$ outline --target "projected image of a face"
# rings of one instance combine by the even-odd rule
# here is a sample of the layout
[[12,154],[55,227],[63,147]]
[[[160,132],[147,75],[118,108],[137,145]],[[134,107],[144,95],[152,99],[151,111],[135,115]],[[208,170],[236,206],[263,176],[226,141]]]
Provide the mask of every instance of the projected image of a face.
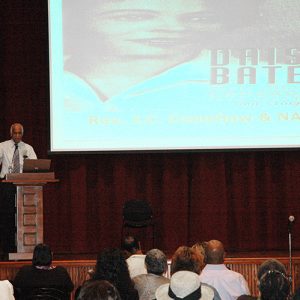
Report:
[[219,29],[220,25],[216,18],[216,14],[209,10],[207,6],[204,2],[196,0],[153,0],[149,1],[131,0],[125,1],[104,1],[104,3],[97,4],[91,15],[88,26],[91,31],[98,33],[98,37],[103,39],[101,45],[105,55],[114,56],[120,56],[133,59],[142,58],[158,58],[165,59],[170,58],[173,60],[183,61],[189,59],[199,54],[199,51],[203,45],[201,45],[201,34],[206,36]]
[[133,0],[93,1],[65,0],[65,11],[71,11],[72,18],[65,13],[65,35],[69,37],[64,40],[65,48],[65,69],[85,79],[98,93],[103,100],[119,93],[136,84],[163,72],[170,68],[197,58],[201,55],[202,49],[211,47],[216,41],[215,33],[224,30],[215,5],[211,5],[216,1],[194,0],[153,0],[149,1]]
[[[183,56],[187,56],[187,53],[199,53],[199,47],[201,47],[201,34],[205,36],[220,29],[220,21],[217,20],[216,13],[209,8],[205,1],[193,0],[166,0],[162,1],[158,0],[147,1],[135,0],[126,0],[124,1],[97,1],[91,4],[90,10],[87,8],[88,2],[85,1],[84,12],[81,16],[80,29],[86,31],[85,36],[90,38],[90,43],[94,45],[101,44],[101,49],[108,55],[119,55],[149,57],[163,55],[174,55],[179,53]],[[102,39],[100,44],[98,39]]]

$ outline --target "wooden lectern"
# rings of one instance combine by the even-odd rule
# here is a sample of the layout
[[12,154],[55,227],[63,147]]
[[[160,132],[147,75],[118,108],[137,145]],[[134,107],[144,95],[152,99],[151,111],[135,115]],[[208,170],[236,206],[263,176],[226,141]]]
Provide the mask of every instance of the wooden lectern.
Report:
[[53,172],[47,173],[15,173],[7,174],[5,182],[13,183],[17,187],[16,198],[16,219],[17,233],[16,237],[17,249],[17,253],[9,253],[9,260],[13,260],[32,259],[33,248],[39,243],[43,243],[43,186],[51,182],[58,182]]

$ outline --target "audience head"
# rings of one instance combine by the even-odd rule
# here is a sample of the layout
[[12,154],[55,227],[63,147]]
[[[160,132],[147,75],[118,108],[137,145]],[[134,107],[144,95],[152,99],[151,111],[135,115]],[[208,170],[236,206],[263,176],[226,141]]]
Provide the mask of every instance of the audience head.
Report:
[[290,290],[290,285],[288,277],[283,273],[279,271],[275,270],[270,270],[268,271],[262,275],[259,281],[259,288],[261,296],[261,300],[285,300],[288,298]]
[[50,266],[52,262],[52,252],[49,246],[45,244],[39,244],[35,246],[33,254],[32,263],[33,266]]
[[[198,242],[192,246],[192,250],[193,249],[197,252],[199,253],[202,258],[203,263],[205,260],[205,251],[207,242]],[[201,267],[201,271],[204,266],[204,262]]]
[[112,284],[105,280],[94,280],[92,281],[86,281],[81,288],[80,293],[78,297],[78,300],[121,300],[121,298],[116,288]]
[[196,250],[192,248],[185,246],[180,246],[175,252],[172,258],[171,269],[171,274],[173,274],[178,271],[189,271],[194,272],[198,274],[200,274],[203,264],[203,258],[200,253]]
[[200,278],[196,273],[188,271],[179,271],[172,275],[170,280],[170,284],[165,284],[160,286],[156,291],[155,295],[157,300],[161,300],[184,299],[201,299],[201,289]]
[[206,243],[205,252],[205,263],[208,264],[223,264],[224,262],[225,252],[223,244],[220,241],[216,240],[210,240],[210,241]]
[[200,252],[200,253],[204,258],[205,256],[205,251],[207,244],[207,242],[199,242],[195,243],[192,247],[194,249]]
[[124,256],[121,250],[117,248],[107,248],[100,252],[97,258],[96,269],[92,279],[99,280],[103,279],[107,280],[117,286],[119,282],[121,273],[122,274],[127,277],[125,278],[130,278],[127,264]]
[[122,243],[122,249],[130,254],[129,255],[135,254],[139,252],[140,251],[140,247],[139,242],[134,236],[126,235]]
[[152,249],[146,253],[145,261],[145,265],[148,273],[159,275],[161,275],[166,272],[167,268],[167,258],[166,256],[161,250],[157,249]]
[[261,297],[262,300],[284,300],[288,298],[290,290],[290,283],[286,273],[286,269],[282,263],[275,259],[271,259],[266,261],[259,267],[258,272],[258,278],[259,282],[258,286],[260,291]]
[[259,281],[263,274],[264,274],[268,271],[275,270],[279,271],[284,274],[286,275],[286,269],[284,265],[279,261],[275,259],[268,259],[259,266],[257,274]]

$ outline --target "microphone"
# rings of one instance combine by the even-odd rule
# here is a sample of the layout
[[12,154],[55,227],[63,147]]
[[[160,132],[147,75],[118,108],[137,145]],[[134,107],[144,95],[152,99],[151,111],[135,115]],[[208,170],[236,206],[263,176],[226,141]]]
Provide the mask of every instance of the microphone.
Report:
[[288,231],[291,232],[292,226],[295,221],[295,217],[292,215],[290,215],[288,219]]

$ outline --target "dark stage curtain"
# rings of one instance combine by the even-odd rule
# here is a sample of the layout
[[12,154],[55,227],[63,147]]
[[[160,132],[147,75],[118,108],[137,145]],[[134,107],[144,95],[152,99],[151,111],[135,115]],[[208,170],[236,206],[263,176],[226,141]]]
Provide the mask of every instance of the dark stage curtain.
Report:
[[[91,253],[107,246],[118,246],[121,238],[122,208],[125,200],[132,198],[140,198],[147,199],[153,207],[156,224],[156,246],[171,254],[178,246],[215,238],[223,241],[228,251],[288,250],[287,220],[289,215],[296,216],[295,233],[300,231],[300,203],[300,152],[296,151],[278,151],[171,153],[152,153],[69,155],[52,155],[53,166],[60,183],[46,186],[44,203],[45,241],[51,245],[56,253]],[[0,141],[9,139],[9,125],[17,121],[23,123],[25,130],[24,140],[34,146],[39,158],[46,158],[49,147],[49,98],[47,0],[5,0],[0,2],[0,31],[1,35],[0,54]],[[300,250],[300,238],[295,234],[294,247]],[[144,247],[150,247],[149,241],[144,240]]]

